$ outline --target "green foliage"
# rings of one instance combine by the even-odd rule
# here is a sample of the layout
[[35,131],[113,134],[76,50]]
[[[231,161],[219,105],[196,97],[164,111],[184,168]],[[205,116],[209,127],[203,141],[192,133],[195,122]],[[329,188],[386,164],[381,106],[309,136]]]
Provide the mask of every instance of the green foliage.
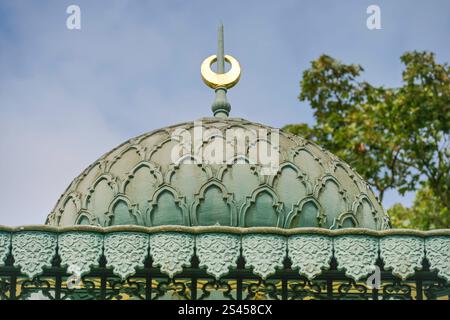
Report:
[[442,205],[438,198],[436,198],[429,187],[426,185],[417,192],[415,200],[411,208],[404,207],[402,204],[396,204],[387,211],[391,219],[391,223],[394,228],[406,228],[426,230],[433,229],[442,229],[450,227],[450,212],[449,208]]
[[310,138],[345,160],[377,190],[381,202],[386,190],[395,189],[402,193],[415,190],[427,181],[429,189],[445,208],[450,207],[450,166],[449,157],[450,99],[450,69],[448,65],[436,63],[432,52],[407,52],[400,58],[405,67],[402,75],[403,83],[399,88],[387,88],[373,85],[358,79],[364,69],[358,65],[346,65],[325,54],[311,63],[311,68],[305,71],[300,84],[301,88],[299,100],[310,102],[317,123],[311,127],[306,124],[287,125],[284,130]]

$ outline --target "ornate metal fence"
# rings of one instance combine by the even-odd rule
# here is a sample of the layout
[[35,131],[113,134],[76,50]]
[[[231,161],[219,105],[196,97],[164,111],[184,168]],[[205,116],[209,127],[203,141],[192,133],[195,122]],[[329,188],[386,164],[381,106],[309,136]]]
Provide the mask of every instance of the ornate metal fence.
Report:
[[[47,228],[38,230],[32,228],[27,230],[0,231],[0,300],[32,299],[73,300],[91,299],[98,300],[134,299],[141,300],[179,299],[194,300],[220,299],[229,300],[244,300],[263,299],[286,300],[329,299],[335,300],[356,299],[368,300],[411,299],[450,299],[450,283],[447,277],[450,269],[450,239],[446,231],[431,233],[405,233],[385,232],[381,234],[359,230],[347,231],[301,230],[285,232],[274,230],[269,234],[260,230],[248,230],[233,234],[225,233],[231,230],[197,229],[192,235],[183,230],[155,230],[104,230],[100,233],[93,232],[94,228],[57,231]],[[420,266],[414,265],[414,261],[420,261]],[[176,252],[183,256],[172,257]],[[417,252],[410,252],[415,245]]]

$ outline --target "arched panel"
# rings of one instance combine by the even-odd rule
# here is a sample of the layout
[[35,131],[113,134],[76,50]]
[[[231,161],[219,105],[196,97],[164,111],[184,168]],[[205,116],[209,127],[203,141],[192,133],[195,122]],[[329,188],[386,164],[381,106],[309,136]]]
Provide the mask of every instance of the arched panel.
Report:
[[259,179],[253,170],[250,164],[235,164],[231,167],[226,168],[223,174],[222,178],[222,182],[227,188],[234,196],[234,201],[239,208],[245,201],[247,196],[250,196],[254,190],[258,187],[259,183]]
[[348,217],[343,220],[342,225],[341,227],[344,228],[352,228],[356,227],[356,225],[352,218]]
[[96,184],[89,197],[87,205],[88,211],[92,213],[98,220],[101,226],[105,226],[107,222],[107,216],[109,207],[114,197],[114,191],[106,179],[102,179]]
[[319,227],[319,209],[317,205],[314,201],[310,200],[305,202],[301,207],[301,208],[294,217],[291,222],[289,226],[290,228],[309,227]]
[[121,200],[118,200],[114,205],[112,210],[112,214],[111,225],[133,225],[137,224],[137,222],[135,218],[132,214],[128,205],[125,201]]
[[[202,148],[202,159],[203,163],[210,165],[218,165],[225,164],[229,156],[233,156],[233,151],[227,143],[225,138],[218,129],[208,129],[213,131],[210,137],[203,143]],[[206,129],[205,136],[209,135]],[[217,136],[213,135],[217,130]]]
[[355,182],[350,176],[349,172],[350,172],[349,168],[348,171],[341,166],[343,165],[337,165],[334,174],[339,181],[345,188],[348,192],[351,199],[349,200],[353,201],[360,193],[358,186]]
[[261,172],[264,172],[264,174],[269,176],[275,174],[279,167],[280,163],[280,153],[279,146],[278,137],[274,136],[269,138],[259,136],[254,143],[250,144],[248,151],[248,156],[250,163],[254,164],[257,163]]
[[311,180],[314,181],[320,177],[323,173],[324,172],[323,168],[320,164],[315,158],[312,154],[304,149],[302,149],[298,151],[294,157],[294,161],[295,165],[299,167],[303,172],[307,172]]
[[367,198],[363,198],[360,202],[356,209],[356,213],[355,214],[360,227],[364,228],[375,229],[376,229],[377,225],[375,218],[373,214],[374,210],[372,205]]
[[102,173],[102,169],[101,164],[98,162],[90,168],[84,177],[82,177],[78,184],[76,188],[80,193],[87,193],[89,189],[95,181]]
[[194,191],[198,190],[207,182],[208,178],[207,174],[199,165],[195,164],[181,164],[176,168],[175,168],[170,180],[170,185],[177,189],[181,195],[186,197],[186,201],[189,206],[193,201],[193,197]]
[[347,208],[346,201],[343,196],[337,183],[333,179],[329,179],[325,181],[325,185],[321,188],[318,199],[321,206],[322,206],[326,220],[325,226],[328,228],[332,227],[337,219],[341,213],[345,212]]
[[78,223],[76,224],[81,225],[91,225],[91,222],[88,217],[87,217],[83,215],[84,216],[82,216],[78,219]]
[[149,160],[160,165],[163,172],[167,172],[168,169],[171,164],[175,164],[182,157],[185,152],[191,152],[191,150],[185,150],[184,146],[182,141],[176,141],[176,139],[169,139],[164,141],[161,145],[153,149],[150,153],[150,158]]
[[76,221],[77,215],[78,217],[78,212],[76,204],[73,198],[69,198],[66,202],[62,211],[61,219],[59,224],[62,226],[67,226],[74,225]]
[[225,199],[221,189],[215,185],[210,185],[204,193],[203,199],[200,200],[197,208],[196,209],[197,221],[198,225],[204,226],[213,225],[232,226],[232,216],[230,208]]
[[228,128],[225,133],[226,141],[226,159],[227,163],[245,163],[243,159],[253,160],[252,164],[257,162],[257,153],[253,151],[254,153],[249,152],[249,148],[252,143],[255,143],[257,136],[257,132],[251,128],[242,126],[237,126],[233,125]]
[[176,202],[174,194],[168,190],[163,190],[157,195],[156,204],[153,204],[153,207],[150,211],[150,218],[151,226],[170,225],[184,225],[183,211],[180,207]]
[[383,208],[377,198],[374,194],[372,190],[370,190],[368,186],[367,189],[367,198],[373,206],[374,211],[375,209],[377,220],[376,219],[377,225],[377,229],[383,229],[387,227],[389,227],[388,222],[388,218],[385,214]]
[[158,186],[160,182],[152,172],[150,168],[144,165],[142,165],[134,172],[133,176],[125,186],[125,193],[130,200],[131,204],[137,204],[140,211],[145,212],[148,207],[148,202],[152,197]]
[[247,210],[245,210],[243,218],[244,218],[243,223],[245,227],[249,227],[266,226],[277,227],[279,218],[278,213],[275,207],[276,200],[274,198],[272,194],[264,190],[257,194],[254,201],[249,205]]
[[159,144],[163,141],[171,137],[169,135],[166,131],[158,131],[148,135],[139,141],[139,145],[143,147],[151,150],[154,146]]
[[288,212],[292,209],[294,204],[298,203],[299,200],[305,198],[307,195],[307,190],[305,184],[301,179],[297,171],[290,165],[286,165],[282,167],[281,171],[275,178],[273,184],[273,188],[279,196],[280,200],[284,203],[284,207]]
[[138,163],[142,160],[143,160],[139,154],[138,150],[135,148],[131,148],[128,150],[120,156],[119,157],[110,168],[110,173],[111,173],[115,176],[119,177],[129,173],[136,165]]

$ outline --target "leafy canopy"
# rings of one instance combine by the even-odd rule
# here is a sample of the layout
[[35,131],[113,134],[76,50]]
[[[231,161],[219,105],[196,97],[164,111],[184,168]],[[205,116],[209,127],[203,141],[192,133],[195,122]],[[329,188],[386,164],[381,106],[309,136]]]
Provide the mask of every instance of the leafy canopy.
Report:
[[[311,67],[303,73],[299,100],[310,102],[316,121],[315,125],[299,124],[287,125],[284,130],[303,136],[317,142],[347,162],[371,184],[382,202],[386,190],[395,189],[401,194],[424,186],[423,192],[432,193],[434,198],[445,208],[450,208],[450,167],[449,156],[450,98],[450,66],[437,63],[432,52],[406,52],[401,58],[404,68],[401,87],[389,88],[373,85],[359,79],[363,71],[362,66],[344,64],[329,56],[323,55],[311,63]],[[417,201],[424,198],[420,194]]]

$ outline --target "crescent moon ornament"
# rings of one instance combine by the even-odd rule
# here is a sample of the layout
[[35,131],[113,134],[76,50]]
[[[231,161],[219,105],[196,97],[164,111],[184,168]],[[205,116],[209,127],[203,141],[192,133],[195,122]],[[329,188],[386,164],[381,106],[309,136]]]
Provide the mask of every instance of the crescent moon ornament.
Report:
[[201,68],[201,72],[202,78],[206,85],[214,89],[220,88],[224,88],[229,89],[236,85],[240,81],[241,70],[239,62],[236,59],[229,55],[224,55],[224,60],[230,64],[231,68],[228,72],[221,74],[214,72],[211,68],[212,64],[217,61],[217,55],[211,55],[202,62]]

